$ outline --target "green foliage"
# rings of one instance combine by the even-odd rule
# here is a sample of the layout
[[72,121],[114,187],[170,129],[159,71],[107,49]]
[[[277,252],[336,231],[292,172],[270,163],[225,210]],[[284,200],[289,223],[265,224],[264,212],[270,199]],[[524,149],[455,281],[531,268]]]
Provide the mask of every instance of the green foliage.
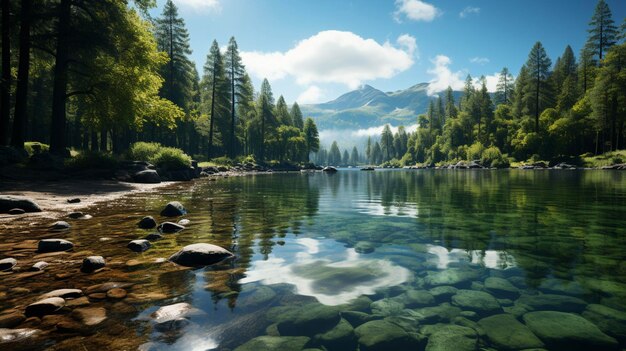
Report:
[[30,156],[44,152],[48,152],[49,150],[49,145],[38,142],[25,142],[24,144],[24,148],[28,154]]
[[484,145],[479,142],[475,142],[477,143],[472,144],[467,150],[466,159],[469,161],[482,159],[481,158],[485,149]]
[[162,147],[159,143],[153,142],[136,142],[130,147],[127,153],[127,158],[131,160],[142,161],[150,161],[152,157],[157,154]]
[[179,149],[170,147],[164,147],[157,143],[137,142],[131,146],[127,154],[128,160],[147,161],[162,169],[170,170],[187,168],[191,166],[191,157]]
[[483,150],[480,160],[483,165],[494,168],[509,168],[509,160],[501,152],[498,148],[494,146],[490,146],[490,147]]
[[96,152],[90,152],[82,152],[75,156],[71,158],[65,160],[65,166],[70,169],[88,170],[91,169],[101,169],[112,170],[117,168],[119,162],[117,158],[110,153]]

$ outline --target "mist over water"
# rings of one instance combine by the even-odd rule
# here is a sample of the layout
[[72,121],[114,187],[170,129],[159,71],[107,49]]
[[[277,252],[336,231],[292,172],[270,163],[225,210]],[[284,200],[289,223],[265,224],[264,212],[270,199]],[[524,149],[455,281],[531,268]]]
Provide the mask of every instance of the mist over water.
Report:
[[[368,137],[372,137],[372,142],[379,140],[385,125],[381,125],[379,126],[354,130],[352,129],[327,129],[319,131],[320,145],[329,150],[333,141],[336,141],[341,151],[342,150],[347,149],[349,152],[355,145],[360,152],[365,149]],[[407,133],[416,131],[418,127],[417,123],[404,127]],[[394,135],[398,130],[398,126],[390,126],[391,130]]]

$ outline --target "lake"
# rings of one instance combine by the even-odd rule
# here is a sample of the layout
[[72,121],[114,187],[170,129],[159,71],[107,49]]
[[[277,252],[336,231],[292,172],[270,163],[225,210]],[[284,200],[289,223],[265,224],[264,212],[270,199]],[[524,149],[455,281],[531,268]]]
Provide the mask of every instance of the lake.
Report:
[[[44,330],[42,336],[28,344],[28,348],[85,349],[198,350],[325,350],[414,350],[541,349],[556,350],[623,349],[626,345],[626,173],[609,171],[505,170],[378,170],[370,172],[341,168],[338,173],[262,174],[174,185],[156,193],[137,194],[89,209],[94,218],[72,222],[72,230],[62,234],[46,232],[44,222],[0,238],[4,248],[27,239],[62,236],[78,245],[72,253],[36,257],[28,243],[13,250],[32,262],[45,258],[51,264],[46,273],[31,277],[2,276],[4,293],[0,308],[4,310],[32,303],[35,297],[56,288],[76,287],[97,295],[89,296],[89,308],[104,307],[108,319],[89,330],[58,326],[63,314],[24,322],[22,326]],[[161,223],[158,213],[168,201],[180,201],[190,213],[183,217],[191,221],[185,230],[155,242],[150,250],[138,255],[125,248],[128,242],[150,233],[135,226],[140,217],[151,214]],[[233,251],[235,258],[204,269],[184,269],[163,260],[183,246],[200,242],[212,243]],[[75,273],[83,258],[91,253],[106,256],[108,269],[94,274]],[[125,283],[126,298],[104,297],[97,284],[109,282]],[[179,303],[174,310],[175,319],[156,320],[154,314],[160,307]]]

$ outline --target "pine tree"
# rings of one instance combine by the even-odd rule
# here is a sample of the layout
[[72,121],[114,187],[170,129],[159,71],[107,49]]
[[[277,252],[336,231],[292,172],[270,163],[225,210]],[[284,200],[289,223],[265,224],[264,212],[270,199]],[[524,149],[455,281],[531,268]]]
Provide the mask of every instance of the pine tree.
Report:
[[245,79],[244,81],[245,72],[245,68],[240,57],[237,43],[234,37],[231,37],[228,44],[224,59],[225,67],[227,74],[230,87],[230,110],[231,116],[230,131],[228,153],[231,158],[235,156],[236,152],[236,116],[237,106],[245,93],[244,90]]
[[514,82],[513,77],[509,71],[507,67],[504,67],[500,73],[496,90],[494,98],[496,105],[505,104],[509,104],[513,101],[514,87]]
[[604,0],[599,0],[595,9],[594,14],[589,24],[591,28],[588,31],[590,35],[587,41],[587,45],[592,51],[593,55],[598,57],[599,63],[603,58],[608,49],[616,43],[618,32],[613,20],[611,12],[609,7]]
[[550,73],[551,61],[546,52],[541,42],[537,42],[533,47],[529,55],[526,65],[531,81],[529,88],[524,96],[532,102],[531,107],[532,108],[531,112],[535,118],[535,132],[539,132],[539,117],[542,111],[549,106],[552,95],[548,80]]
[[452,88],[449,85],[446,91],[446,95],[445,110],[446,120],[449,120],[457,117],[458,113],[458,111],[455,105],[455,101]]
[[314,153],[318,152],[320,147],[319,140],[319,135],[318,130],[315,123],[312,118],[307,118],[304,124],[303,131],[305,137],[306,159],[308,163],[310,153]]
[[528,68],[525,64],[520,70],[515,82],[515,90],[513,96],[513,113],[515,117],[519,118],[529,113],[528,102],[525,98],[525,93],[528,89],[530,82],[530,78]]
[[294,126],[302,130],[304,126],[304,122],[302,113],[297,102],[294,102],[291,109],[290,114],[292,118]]
[[217,41],[214,40],[210,49],[204,68],[204,74],[201,85],[203,86],[205,105],[208,105],[210,124],[209,124],[207,156],[209,160],[213,157],[213,144],[216,124],[222,132],[225,131],[224,124],[224,119],[230,106],[228,88],[228,83],[225,75],[223,58]]
[[371,156],[372,160],[371,162],[376,165],[380,165],[383,162],[382,157],[382,152],[380,144],[376,141],[372,149],[372,154]]
[[480,80],[481,81],[480,100],[479,107],[480,111],[478,124],[479,138],[481,138],[481,121],[484,121],[484,128],[487,133],[484,133],[481,142],[486,145],[487,141],[488,134],[492,132],[493,108],[493,103],[489,94],[486,83],[486,79],[483,75]]
[[558,58],[554,66],[553,74],[550,77],[554,91],[556,96],[560,95],[562,87],[566,79],[570,76],[576,75],[577,69],[576,59],[572,48],[568,45],[565,50],[562,56]]
[[344,150],[342,160],[342,165],[347,166],[349,164],[350,160],[350,156],[347,150],[345,148]]
[[285,101],[282,95],[278,98],[276,105],[276,107],[275,116],[279,124],[291,126],[293,125],[292,118],[289,112],[289,110]]
[[356,146],[354,146],[351,153],[350,160],[350,164],[354,166],[356,166],[359,162],[359,154],[357,149]]
[[341,162],[341,153],[338,147],[337,141],[333,141],[333,142],[330,149],[328,157],[328,163],[331,165],[339,165]]
[[271,87],[267,79],[264,79],[262,83],[257,105],[257,115],[260,120],[260,137],[258,150],[260,159],[263,161],[265,160],[265,149],[266,137],[268,133],[268,130],[273,130],[276,126],[274,114],[274,99]]
[[386,124],[383,129],[381,136],[380,147],[381,147],[382,157],[383,162],[388,161],[392,158],[394,154],[393,139],[393,134],[391,131],[389,124]]
[[372,149],[371,136],[368,136],[365,152],[366,153],[367,163],[371,163],[372,161]]

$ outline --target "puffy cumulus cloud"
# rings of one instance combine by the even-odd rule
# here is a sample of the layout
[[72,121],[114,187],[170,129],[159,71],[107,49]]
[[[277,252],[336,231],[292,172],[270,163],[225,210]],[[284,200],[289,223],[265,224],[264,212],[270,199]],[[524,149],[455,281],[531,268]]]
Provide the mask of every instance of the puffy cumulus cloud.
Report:
[[312,85],[305,90],[298,96],[296,101],[301,104],[310,104],[319,103],[325,95],[322,89],[321,90],[318,86]]
[[481,9],[477,7],[468,6],[462,10],[459,14],[460,19],[461,18],[465,18],[473,14],[479,14]]
[[390,78],[397,74],[410,68],[414,62],[414,52],[418,48],[414,38],[406,34],[399,37],[396,46],[388,42],[381,44],[372,39],[365,39],[351,32],[330,30],[321,32],[297,43],[295,47],[285,52],[242,52],[241,56],[249,72],[258,78],[267,78],[271,80],[281,79],[290,76],[295,77],[297,84],[306,85],[316,83],[338,83],[346,85],[351,88],[356,88],[365,81],[382,78]]
[[212,12],[221,12],[221,7],[220,0],[175,0],[176,3],[183,6],[189,7],[195,10],[202,10]]
[[476,64],[483,65],[489,63],[490,61],[488,58],[484,57],[474,57],[470,59],[470,62]]
[[394,13],[394,17],[396,21],[400,22],[403,17],[405,17],[410,20],[417,21],[424,21],[429,22],[433,20],[442,12],[437,8],[431,4],[418,0],[396,0],[395,4],[396,6],[396,12]]
[[428,95],[433,95],[446,89],[450,86],[454,90],[461,90],[464,86],[463,71],[454,72],[449,68],[452,62],[450,58],[444,55],[438,55],[435,59],[431,60],[434,66],[427,71],[427,72],[434,77],[429,81],[428,91]]
[[[496,91],[497,90],[497,86],[500,75],[499,73],[495,73],[491,75],[485,75],[486,84],[488,91],[492,93]],[[482,88],[482,83],[480,77],[476,78],[474,78],[474,86],[478,89]]]

